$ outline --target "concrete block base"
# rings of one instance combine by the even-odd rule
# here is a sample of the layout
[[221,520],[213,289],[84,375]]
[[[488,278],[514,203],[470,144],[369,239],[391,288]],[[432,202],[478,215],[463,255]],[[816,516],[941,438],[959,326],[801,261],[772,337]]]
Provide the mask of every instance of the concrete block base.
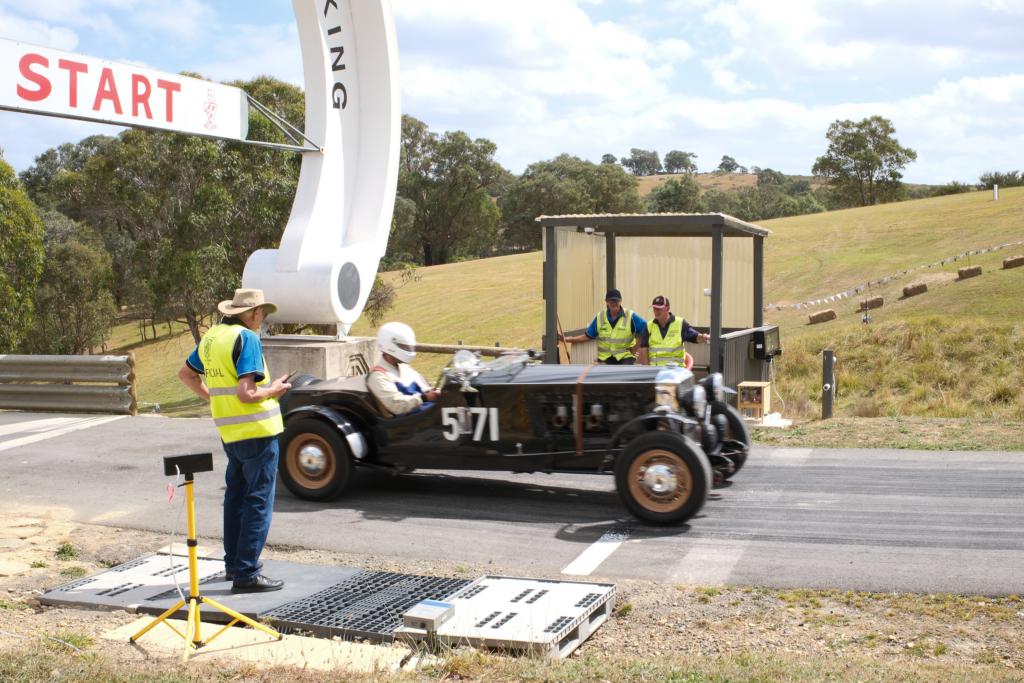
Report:
[[282,335],[265,337],[262,341],[265,356],[272,377],[293,373],[308,374],[323,379],[365,375],[372,369],[376,358],[376,339],[368,337],[355,337],[339,340],[317,337],[289,336]]

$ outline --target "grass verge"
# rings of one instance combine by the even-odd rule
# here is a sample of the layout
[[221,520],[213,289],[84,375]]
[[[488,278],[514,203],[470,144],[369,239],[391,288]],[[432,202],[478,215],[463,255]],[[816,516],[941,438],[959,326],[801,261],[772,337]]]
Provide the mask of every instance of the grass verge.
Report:
[[[718,656],[666,656],[638,659],[592,654],[564,660],[507,657],[462,648],[418,671],[359,675],[338,671],[329,680],[388,682],[444,681],[461,680],[484,681],[533,681],[549,683],[588,683],[594,681],[637,681],[665,683],[717,683],[732,682],[868,680],[893,683],[911,680],[927,680],[937,683],[979,681],[1021,681],[1020,673],[995,664],[948,665],[938,661],[935,647],[921,647],[919,654],[896,661],[870,657],[814,655],[792,652],[740,651]],[[229,664],[190,663],[180,666],[174,657],[164,661],[124,661],[93,651],[77,654],[54,651],[47,646],[46,651],[22,652],[0,651],[0,681],[64,681],[70,683],[198,683],[203,681],[300,682],[326,680],[325,673],[283,669],[261,670],[253,666],[240,667]]]

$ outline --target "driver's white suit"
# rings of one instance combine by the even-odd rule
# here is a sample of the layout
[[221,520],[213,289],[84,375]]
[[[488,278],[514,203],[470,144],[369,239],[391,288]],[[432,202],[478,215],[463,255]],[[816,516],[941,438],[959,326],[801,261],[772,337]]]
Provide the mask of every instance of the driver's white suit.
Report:
[[402,363],[396,366],[381,359],[367,377],[367,388],[385,409],[393,415],[402,415],[421,409],[425,405],[429,406],[422,395],[431,388],[429,383],[414,369],[408,363]]

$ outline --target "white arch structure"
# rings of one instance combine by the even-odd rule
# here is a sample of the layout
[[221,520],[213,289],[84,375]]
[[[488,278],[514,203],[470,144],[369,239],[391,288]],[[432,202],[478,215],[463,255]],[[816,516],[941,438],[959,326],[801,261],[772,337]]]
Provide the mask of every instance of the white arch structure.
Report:
[[387,244],[397,186],[400,134],[397,48],[390,0],[293,0],[303,58],[306,104],[305,136],[321,145],[321,153],[304,153],[295,201],[278,250],[259,250],[250,256],[243,273],[243,286],[260,288],[280,307],[272,322],[311,323],[339,323],[345,333],[361,314]]
[[[280,307],[272,322],[337,324],[345,334],[362,312],[387,244],[397,185],[400,137],[400,117],[397,50],[391,0],[292,0],[301,45],[305,83],[305,132],[301,136],[238,88],[21,43],[0,37],[0,109],[179,132],[300,151],[304,154],[294,203],[278,249],[259,250],[250,256],[243,272],[243,286],[260,288]],[[246,140],[249,104],[272,119],[292,140],[306,139],[302,147]]]

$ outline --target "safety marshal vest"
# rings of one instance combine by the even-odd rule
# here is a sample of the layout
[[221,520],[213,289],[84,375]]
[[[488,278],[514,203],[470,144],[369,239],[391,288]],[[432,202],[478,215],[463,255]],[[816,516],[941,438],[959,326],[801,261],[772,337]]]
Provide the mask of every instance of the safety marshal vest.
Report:
[[631,330],[633,313],[625,308],[614,326],[609,322],[606,308],[599,313],[597,331],[598,352],[597,357],[599,361],[604,361],[611,357],[620,360],[634,357],[630,349],[633,343],[634,335]]
[[[218,324],[212,327],[201,340],[199,352],[205,371],[205,382],[209,390],[211,412],[222,439],[226,444],[248,439],[276,436],[283,431],[283,422],[277,398],[268,398],[256,403],[244,403],[237,398],[238,379],[237,372],[232,356],[236,340],[246,328],[241,325]],[[258,388],[270,384],[270,376],[264,357],[263,362],[263,379],[257,383]]]
[[677,317],[668,326],[666,333],[663,337],[656,319],[648,322],[648,356],[650,365],[665,365],[669,363],[676,363],[683,366],[685,362],[685,347],[682,335],[682,320]]

